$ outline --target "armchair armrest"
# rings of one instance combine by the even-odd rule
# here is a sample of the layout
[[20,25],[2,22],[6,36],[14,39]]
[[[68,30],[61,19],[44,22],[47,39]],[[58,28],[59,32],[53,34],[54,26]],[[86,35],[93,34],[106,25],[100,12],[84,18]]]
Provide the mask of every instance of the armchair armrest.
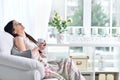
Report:
[[45,74],[44,72],[45,70],[43,64],[35,60],[28,58],[22,57],[11,55],[0,55],[0,65],[8,66],[11,67],[23,70],[39,70],[40,73],[42,77],[43,78]]

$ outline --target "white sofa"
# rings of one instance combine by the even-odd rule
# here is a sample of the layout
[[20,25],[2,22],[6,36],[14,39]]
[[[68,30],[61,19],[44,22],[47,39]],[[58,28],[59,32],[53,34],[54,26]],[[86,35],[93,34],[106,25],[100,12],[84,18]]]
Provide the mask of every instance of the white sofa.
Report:
[[[22,57],[11,55],[11,49],[13,45],[13,37],[9,34],[3,31],[0,31],[0,80],[44,80],[42,79],[45,74],[44,73],[44,66],[41,65],[41,63],[35,60],[23,57]],[[44,79],[47,80],[58,80],[56,79]]]

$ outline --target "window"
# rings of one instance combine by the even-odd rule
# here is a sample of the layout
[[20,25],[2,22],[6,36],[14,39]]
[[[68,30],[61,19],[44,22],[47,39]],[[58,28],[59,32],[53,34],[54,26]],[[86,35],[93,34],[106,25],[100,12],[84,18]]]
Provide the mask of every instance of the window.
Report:
[[100,1],[96,0],[92,0],[91,5],[92,5],[91,10],[91,35],[94,36],[100,36],[105,37],[110,35],[110,6],[111,8],[110,4],[110,0],[98,0]]
[[[116,37],[120,36],[120,8],[119,10],[120,4],[119,6],[120,1],[118,0],[92,0],[88,1],[84,0],[63,0],[59,1],[54,1],[57,2],[53,4],[57,5],[58,4],[61,6],[53,6],[51,14],[52,17],[54,11],[56,11],[64,18],[72,18],[73,22],[69,25],[68,30],[66,33],[68,35],[75,35],[77,37],[83,36],[102,37]],[[47,39],[51,40],[55,35],[55,30],[53,29],[49,29],[49,33],[50,33],[48,37],[50,37]],[[69,40],[71,39],[66,39],[70,36],[66,36],[67,38],[65,39]],[[87,15],[88,17],[88,18],[86,17]],[[86,6],[87,4],[87,8]]]
[[[82,0],[63,0],[59,1],[54,1],[52,10],[51,12],[51,16],[52,16],[54,11],[56,11],[64,18],[72,18],[73,21],[70,25],[69,23],[68,31],[64,34],[66,34],[65,36],[67,41],[71,41],[71,36],[80,37],[86,36],[93,37],[116,37],[120,36],[120,8],[119,10],[120,4],[119,6],[120,1],[118,0],[88,0],[90,1]],[[54,29],[50,27],[49,26],[48,35],[48,42],[55,42],[55,35],[56,33]],[[57,6],[58,5],[60,6]]]
[[70,26],[83,26],[83,0],[67,0],[67,18],[70,18],[68,17],[72,18],[73,21],[71,25],[70,23]]
[[[95,40],[95,42],[99,42],[98,43],[103,41],[108,42],[106,41],[115,40],[120,36],[120,4],[119,6],[120,2],[119,0],[59,0],[62,2],[58,2],[60,6],[60,7],[56,9],[52,9],[52,11],[51,13],[55,10],[59,12],[63,18],[72,18],[73,21],[72,24],[69,25],[68,30],[65,34],[65,39],[70,42],[74,43],[75,42],[87,42]],[[108,62],[116,56],[118,51],[117,51],[116,47],[102,47],[96,46],[95,51],[96,56],[103,54],[105,54],[104,57],[109,56],[109,57],[105,58],[109,61]],[[77,47],[70,47],[70,53],[75,54],[86,53],[88,52],[84,52],[89,50],[89,48],[86,48],[82,46],[80,47],[75,46]],[[55,42],[55,32],[54,28],[49,27],[48,42]],[[104,67],[105,66],[111,67],[114,65],[111,63],[115,62],[114,61],[110,63],[105,63]],[[57,5],[56,7],[58,7]]]
[[120,13],[119,5],[120,1],[118,0],[98,0],[100,1],[96,0],[92,0],[92,12],[91,16],[92,14],[91,23],[92,28],[91,31],[91,35],[93,35],[105,37],[111,36],[114,37],[118,37],[120,33],[119,26],[120,28],[120,21],[119,17]]

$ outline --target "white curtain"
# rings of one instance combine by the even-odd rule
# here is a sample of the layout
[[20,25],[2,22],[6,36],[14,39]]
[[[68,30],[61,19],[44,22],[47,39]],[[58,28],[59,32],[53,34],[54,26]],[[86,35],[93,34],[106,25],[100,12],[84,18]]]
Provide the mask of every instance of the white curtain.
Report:
[[4,26],[11,20],[16,20],[22,23],[25,27],[25,31],[34,37],[35,39],[42,38],[46,39],[47,37],[48,22],[50,14],[51,9],[51,5],[52,1],[50,0],[0,0],[0,30],[3,30]]

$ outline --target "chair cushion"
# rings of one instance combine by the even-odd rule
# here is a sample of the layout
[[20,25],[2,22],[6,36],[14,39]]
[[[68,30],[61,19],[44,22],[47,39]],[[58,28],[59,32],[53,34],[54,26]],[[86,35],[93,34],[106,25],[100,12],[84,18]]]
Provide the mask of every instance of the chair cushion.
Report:
[[4,54],[9,55],[11,54],[11,50],[13,46],[13,36],[8,33],[4,31],[0,31],[0,54]]

